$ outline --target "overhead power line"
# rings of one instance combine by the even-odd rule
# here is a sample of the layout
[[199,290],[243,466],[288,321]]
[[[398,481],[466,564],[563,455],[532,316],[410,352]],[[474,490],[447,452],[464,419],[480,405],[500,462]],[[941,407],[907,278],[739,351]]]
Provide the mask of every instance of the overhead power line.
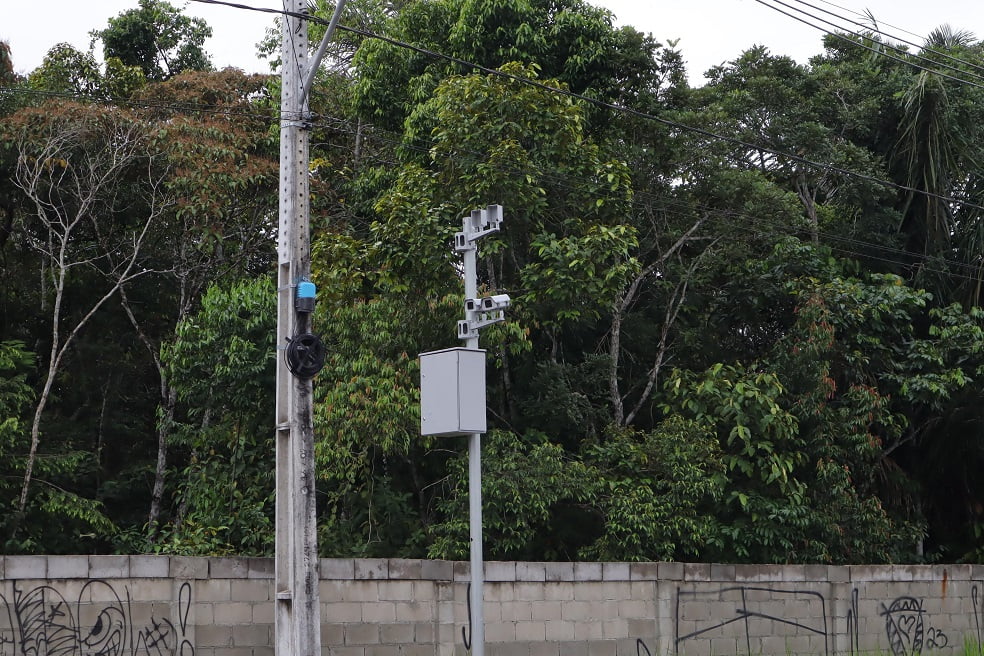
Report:
[[[984,210],[982,206],[964,200],[931,193],[832,165],[825,164],[787,153],[670,120],[616,104],[602,101],[526,78],[488,68],[478,64],[370,32],[339,25],[339,29],[370,38],[380,39],[398,47],[408,48],[423,54],[448,61],[492,75],[536,87],[621,113],[627,113],[684,131],[691,132],[751,149],[787,158],[811,167],[838,173],[894,189],[916,193],[943,201],[960,204],[966,207]],[[268,112],[260,113],[243,110],[232,110],[209,105],[164,103],[149,101],[112,101],[63,93],[7,87],[0,88],[0,92],[30,93],[45,96],[174,111],[207,112],[232,116],[240,116],[273,121],[279,120],[279,111],[273,108]],[[197,2],[280,15],[287,13],[281,10],[257,7],[221,0],[191,0]],[[846,243],[851,243],[856,247],[888,252],[895,250],[879,244],[850,239],[819,231],[820,236]],[[355,135],[354,129],[342,127],[348,122],[341,118],[324,116],[331,123],[314,123],[315,127],[332,129]],[[379,140],[422,152],[429,152],[429,147],[410,145],[398,135],[390,139],[376,135]],[[978,267],[943,258],[939,262],[955,268],[976,271]],[[324,20],[305,14],[296,14],[303,19],[326,24]],[[732,216],[740,216],[756,222],[758,218],[734,212],[724,212]],[[840,251],[870,258],[870,254],[839,248]],[[977,280],[977,275],[969,276],[951,273],[956,277]],[[887,258],[885,261],[901,265],[913,264]],[[670,205],[678,204],[670,199],[659,197],[660,201]],[[918,259],[926,258],[905,251],[897,251]],[[644,192],[636,196],[649,196]],[[569,180],[564,184],[577,183]]]
[[[964,199],[936,194],[907,185],[897,183],[829,164],[819,162],[791,153],[758,144],[753,144],[734,137],[723,135],[701,128],[684,124],[625,106],[600,100],[524,77],[494,69],[450,55],[368,31],[339,24],[337,29],[368,38],[380,40],[401,48],[410,50],[426,56],[447,61],[466,68],[578,100],[597,107],[647,120],[686,132],[700,135],[710,139],[727,142],[747,149],[768,153],[810,167],[852,177],[879,185],[984,211],[984,207]],[[200,3],[228,6],[233,8],[285,15],[282,10],[254,7],[225,0],[191,0]],[[287,14],[321,24],[327,25],[329,21],[305,14]]]
[[[984,72],[984,66],[979,65],[970,60],[958,57],[944,51],[927,45],[928,38],[920,35],[902,30],[907,33],[924,39],[924,44],[919,44],[880,29],[877,25],[870,25],[844,16],[835,12],[820,7],[805,0],[791,0],[798,4],[806,6],[861,28],[867,32],[879,35],[897,42],[919,49],[923,52],[932,54],[979,71]],[[842,9],[844,8],[824,0],[818,1]],[[983,79],[983,76],[974,76]]]
[[[758,3],[770,9],[852,45],[862,48],[883,57],[956,82],[977,88],[984,89],[984,85],[962,77],[958,77],[947,72],[916,63],[916,61],[928,62],[931,66],[942,66],[962,74],[984,81],[983,77],[959,69],[954,66],[932,60],[917,54],[910,53],[904,49],[887,43],[880,43],[885,48],[881,49],[862,43],[867,37],[863,34],[849,30],[801,9],[796,8],[781,0],[771,0],[776,4],[771,4],[766,0],[754,0]],[[832,26],[863,41],[859,42],[839,32],[829,30],[780,8],[774,5],[780,5],[814,19]],[[899,53],[902,57],[890,54],[885,49]]]

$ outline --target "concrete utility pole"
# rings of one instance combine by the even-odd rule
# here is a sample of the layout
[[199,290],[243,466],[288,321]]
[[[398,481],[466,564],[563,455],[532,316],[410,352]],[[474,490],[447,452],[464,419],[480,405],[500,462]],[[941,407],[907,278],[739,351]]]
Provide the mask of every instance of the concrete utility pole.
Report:
[[[276,398],[276,540],[275,565],[275,643],[277,656],[321,656],[319,581],[316,522],[312,378],[321,367],[306,361],[312,351],[321,348],[320,341],[310,333],[315,289],[310,283],[309,168],[309,115],[306,98],[317,66],[346,0],[338,0],[334,17],[316,57],[309,62],[305,0],[284,0],[282,55],[281,144],[278,262],[278,304]],[[294,367],[287,364],[292,355]]]

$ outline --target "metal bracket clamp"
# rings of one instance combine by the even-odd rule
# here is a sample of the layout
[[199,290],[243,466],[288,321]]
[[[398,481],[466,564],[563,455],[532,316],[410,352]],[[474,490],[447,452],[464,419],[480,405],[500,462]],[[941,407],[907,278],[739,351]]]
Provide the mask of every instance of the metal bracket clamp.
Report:
[[503,294],[489,297],[474,299],[466,299],[464,304],[466,319],[459,321],[457,332],[459,339],[465,340],[478,337],[480,330],[488,326],[505,321],[504,309],[510,306],[510,300],[508,295]]
[[482,237],[500,230],[503,219],[502,205],[489,205],[486,209],[473,210],[470,215],[462,218],[463,231],[455,234],[455,251],[464,252],[475,249],[475,242]]

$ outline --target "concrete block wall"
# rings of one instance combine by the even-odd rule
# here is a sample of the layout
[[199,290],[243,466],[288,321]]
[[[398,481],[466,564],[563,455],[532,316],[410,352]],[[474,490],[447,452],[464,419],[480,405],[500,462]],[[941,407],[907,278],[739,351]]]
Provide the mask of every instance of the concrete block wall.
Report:
[[[492,562],[486,564],[486,655],[491,656],[655,656],[662,653],[693,656],[879,653],[894,656],[934,653],[963,653],[965,645],[981,645],[984,628],[984,566],[764,566],[668,563],[548,563]],[[273,656],[273,563],[271,559],[144,556],[9,556],[0,558],[0,656]],[[320,561],[323,656],[459,656],[467,654],[468,623],[467,606],[468,564],[445,561],[332,559]]]

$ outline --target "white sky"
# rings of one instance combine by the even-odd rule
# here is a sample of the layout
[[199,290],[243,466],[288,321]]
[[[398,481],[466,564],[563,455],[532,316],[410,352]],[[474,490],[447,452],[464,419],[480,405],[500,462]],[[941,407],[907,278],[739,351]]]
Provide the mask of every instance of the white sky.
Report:
[[[699,85],[705,69],[734,58],[753,44],[766,45],[773,54],[789,55],[802,63],[821,50],[822,33],[753,0],[679,0],[672,2],[641,0],[588,0],[613,10],[619,24],[630,24],[664,42],[678,38],[692,82]],[[105,28],[109,18],[137,5],[137,0],[46,0],[40,3],[27,0],[0,0],[0,40],[6,40],[11,46],[15,71],[25,74],[39,65],[50,46],[65,41],[82,50],[89,49],[89,30]],[[835,20],[820,9],[857,19],[866,8],[872,12],[884,31],[917,43],[934,28],[946,22],[955,28],[973,32],[980,39],[984,39],[984,1],[975,0],[806,0],[819,9],[813,9],[791,0],[781,0],[829,20]],[[191,2],[185,8],[186,13],[205,18],[215,33],[206,47],[217,67],[235,66],[250,72],[269,72],[265,63],[256,59],[255,47],[273,20],[273,15]],[[282,6],[278,0],[238,0],[243,4],[272,8]],[[170,0],[177,7],[185,6],[182,0]]]

